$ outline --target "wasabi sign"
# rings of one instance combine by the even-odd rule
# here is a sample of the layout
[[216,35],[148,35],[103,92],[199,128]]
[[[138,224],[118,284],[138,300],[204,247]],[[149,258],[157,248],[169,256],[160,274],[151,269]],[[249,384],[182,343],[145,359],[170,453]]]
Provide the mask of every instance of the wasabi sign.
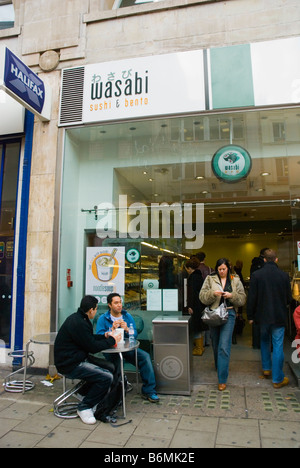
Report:
[[212,169],[215,175],[221,180],[225,182],[232,183],[237,182],[247,177],[251,170],[252,166],[252,162],[250,154],[243,148],[239,146],[233,145],[221,147],[214,155],[212,161]]

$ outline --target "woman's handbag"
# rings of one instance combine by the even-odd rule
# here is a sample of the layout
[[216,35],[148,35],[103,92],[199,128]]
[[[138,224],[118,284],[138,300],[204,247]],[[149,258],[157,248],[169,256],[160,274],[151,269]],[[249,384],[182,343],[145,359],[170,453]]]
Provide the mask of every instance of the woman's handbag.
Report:
[[204,323],[211,327],[215,327],[223,325],[228,321],[228,312],[225,300],[218,308],[212,310],[208,307],[205,308],[203,314],[201,318]]

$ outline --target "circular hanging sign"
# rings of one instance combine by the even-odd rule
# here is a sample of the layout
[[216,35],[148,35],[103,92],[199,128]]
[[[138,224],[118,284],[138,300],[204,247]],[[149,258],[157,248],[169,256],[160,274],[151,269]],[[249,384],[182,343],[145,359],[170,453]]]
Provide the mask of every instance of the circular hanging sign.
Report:
[[141,255],[139,250],[135,248],[130,248],[126,253],[126,260],[130,263],[134,264],[138,262],[140,259],[140,257]]
[[214,155],[212,161],[212,168],[215,175],[220,179],[226,182],[231,183],[236,182],[242,179],[247,177],[251,170],[252,166],[252,162],[251,157],[247,150],[239,146],[233,145],[221,147]]

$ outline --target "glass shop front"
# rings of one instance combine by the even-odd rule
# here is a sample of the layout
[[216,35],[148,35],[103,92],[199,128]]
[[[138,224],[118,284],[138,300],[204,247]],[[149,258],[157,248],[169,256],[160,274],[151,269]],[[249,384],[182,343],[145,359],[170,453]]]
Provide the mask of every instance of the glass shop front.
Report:
[[110,292],[119,292],[123,298],[124,308],[141,319],[142,329],[139,338],[147,342],[152,340],[152,319],[161,313],[171,315],[184,313],[186,304],[185,273],[184,264],[188,258],[200,251],[206,254],[205,263],[213,269],[218,258],[227,257],[233,266],[242,261],[242,273],[247,287],[249,281],[251,262],[266,246],[277,251],[281,268],[290,274],[291,280],[298,274],[297,242],[300,238],[300,108],[289,108],[206,114],[68,128],[65,133],[64,162],[62,192],[59,282],[59,327],[67,316],[76,310],[83,295],[92,294],[99,298],[99,314],[107,310],[106,297]]

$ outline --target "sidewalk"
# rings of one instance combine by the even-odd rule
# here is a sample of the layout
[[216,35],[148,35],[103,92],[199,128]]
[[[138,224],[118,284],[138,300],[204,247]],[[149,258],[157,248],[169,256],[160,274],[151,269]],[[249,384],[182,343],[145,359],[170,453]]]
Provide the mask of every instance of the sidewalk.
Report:
[[[153,404],[141,399],[135,387],[126,397],[127,418],[133,421],[121,427],[115,427],[99,422],[92,426],[84,425],[79,419],[65,420],[55,417],[52,410],[52,402],[62,391],[62,380],[54,381],[53,387],[46,387],[41,382],[46,376],[34,376],[30,378],[37,384],[35,388],[24,395],[5,392],[2,387],[3,376],[7,374],[7,369],[0,368],[0,448],[46,447],[59,448],[106,448],[107,454],[119,449],[156,448],[162,449],[251,447],[256,448],[300,448],[300,391],[287,363],[284,370],[290,379],[290,385],[280,390],[275,390],[270,381],[260,378],[260,352],[237,345],[233,347],[228,390],[220,393],[217,388],[211,348],[207,348],[204,357],[193,357],[194,379],[194,388],[191,397],[182,396],[162,395],[160,405]],[[134,382],[135,377],[129,375],[130,380]],[[118,413],[122,415],[121,408]]]

